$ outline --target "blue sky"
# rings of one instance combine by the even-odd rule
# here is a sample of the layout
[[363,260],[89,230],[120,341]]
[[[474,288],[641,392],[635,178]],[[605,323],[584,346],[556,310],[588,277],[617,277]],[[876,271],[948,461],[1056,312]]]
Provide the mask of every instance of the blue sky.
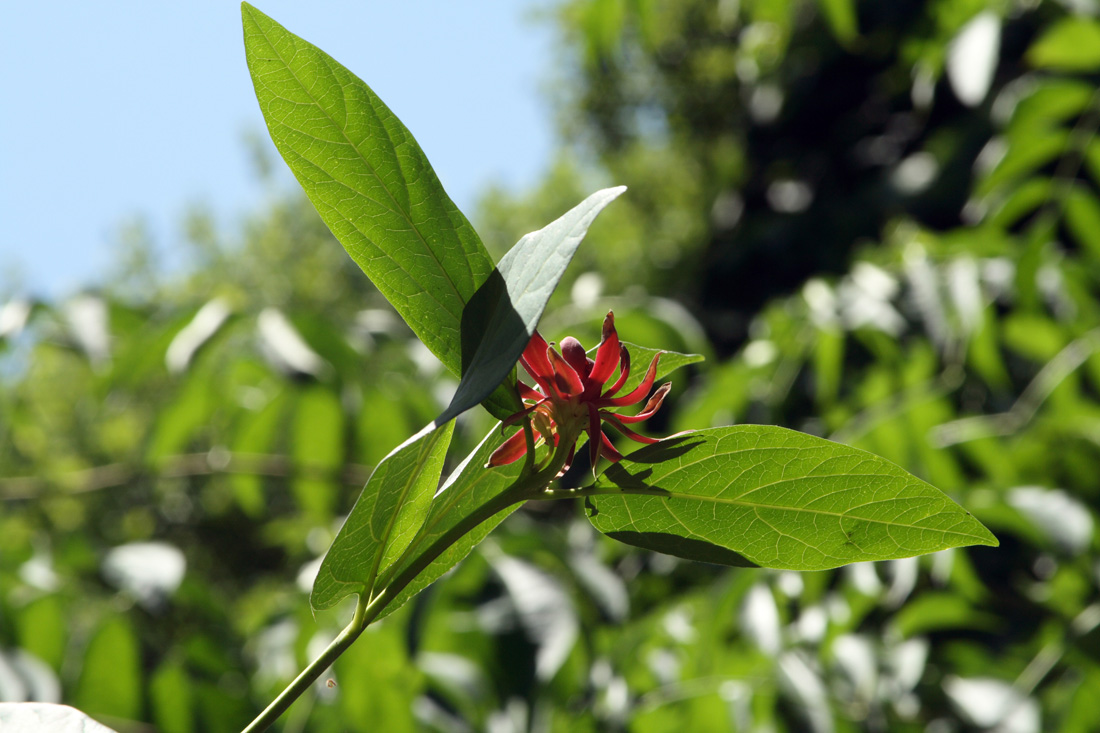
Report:
[[[0,281],[10,285],[13,264],[25,293],[59,298],[97,280],[106,269],[121,225],[129,216],[144,215],[168,264],[181,241],[181,224],[189,203],[201,202],[211,207],[224,227],[231,229],[243,213],[261,204],[265,191],[254,175],[244,137],[248,131],[266,135],[245,65],[238,3],[228,0],[176,3],[122,2],[8,3],[0,13],[0,84],[6,99],[0,125]],[[492,180],[519,187],[533,184],[551,156],[553,115],[539,90],[551,72],[553,37],[549,25],[529,19],[546,0],[487,0],[476,2],[347,0],[308,3],[292,0],[254,0],[256,6],[295,33],[321,47],[371,85],[417,137],[452,198],[469,214],[480,190]],[[278,160],[284,186],[296,185]]]

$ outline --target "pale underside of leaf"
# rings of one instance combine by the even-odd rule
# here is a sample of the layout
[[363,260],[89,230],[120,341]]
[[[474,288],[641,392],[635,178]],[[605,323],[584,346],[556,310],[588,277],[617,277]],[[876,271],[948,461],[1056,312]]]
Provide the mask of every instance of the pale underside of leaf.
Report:
[[[599,213],[626,189],[622,186],[596,191],[575,207],[544,228],[526,235],[504,255],[496,271],[470,302],[463,317],[464,351],[472,350],[471,358],[463,358],[463,377],[448,408],[436,419],[436,424],[442,424],[485,400],[514,369],[517,361],[533,335],[548,302],[591,224]],[[509,412],[519,411],[519,403],[517,399]],[[493,413],[499,418],[505,418],[509,413]]]

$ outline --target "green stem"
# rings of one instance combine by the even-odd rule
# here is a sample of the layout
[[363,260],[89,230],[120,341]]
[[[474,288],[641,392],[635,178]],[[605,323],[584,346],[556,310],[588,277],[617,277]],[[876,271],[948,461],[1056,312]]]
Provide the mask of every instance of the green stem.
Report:
[[669,492],[663,489],[640,486],[625,487],[612,485],[608,486],[591,485],[583,488],[567,489],[546,489],[527,499],[538,501],[589,497],[594,496],[630,495],[645,495],[668,496]]
[[443,534],[407,567],[395,576],[383,589],[368,600],[361,595],[356,607],[355,615],[351,622],[318,658],[311,662],[298,676],[242,733],[257,733],[267,730],[286,710],[358,637],[375,618],[422,572],[444,552],[465,535],[483,522],[512,505],[535,497],[542,493],[560,470],[559,464],[531,474],[525,473],[506,489],[492,498]]
[[358,637],[370,622],[368,615],[368,606],[360,595],[353,619],[327,648],[300,673],[257,718],[244,729],[241,733],[256,733],[267,730],[283,712],[305,692],[309,687]]

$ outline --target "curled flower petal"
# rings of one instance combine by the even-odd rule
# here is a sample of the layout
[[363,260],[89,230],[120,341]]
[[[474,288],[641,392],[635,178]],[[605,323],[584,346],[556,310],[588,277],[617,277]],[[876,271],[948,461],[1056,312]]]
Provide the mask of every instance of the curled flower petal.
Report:
[[604,413],[603,418],[607,424],[614,428],[630,439],[645,444],[651,444],[659,442],[659,439],[641,435],[627,427],[614,415]]
[[628,394],[624,396],[616,398],[604,398],[597,401],[601,406],[623,406],[633,404],[644,398],[650,391],[655,380],[656,370],[660,356],[664,352],[658,352],[654,357],[641,384]]
[[[632,416],[617,414],[613,416],[620,421],[627,424],[640,422],[652,417],[661,406],[665,397],[671,389],[671,383],[667,382],[660,387],[653,395],[647,403],[643,410],[636,415]],[[601,411],[600,415],[605,417],[612,414],[605,411]]]
[[593,473],[595,473],[600,454],[601,441],[596,437],[601,434],[600,427],[600,414],[597,407],[592,403],[588,403],[588,422],[587,431],[589,438],[590,461]]
[[620,341],[615,330],[613,313],[609,311],[604,321],[601,342],[597,350],[596,358],[588,376],[590,385],[603,385],[610,377],[621,354]]
[[521,399],[526,400],[532,400],[539,401],[545,399],[545,395],[532,388],[524,383],[517,380],[517,386]]
[[538,402],[529,406],[522,410],[509,416],[502,421],[501,426],[502,431],[507,427],[516,423],[534,411],[539,407],[547,402],[549,398],[543,398]]
[[531,339],[520,358],[520,363],[535,381],[548,396],[559,396],[553,384],[553,370],[547,356],[548,344],[537,331],[532,335]]
[[630,369],[630,358],[628,350],[620,344],[620,373],[619,377],[612,387],[604,393],[603,398],[610,397],[619,391],[625,383],[628,377]]
[[622,454],[615,448],[606,435],[601,431],[600,435],[601,449],[601,454],[609,460],[613,462],[618,462],[623,458]]
[[519,430],[513,435],[502,443],[491,455],[486,466],[490,467],[507,465],[513,463],[522,457],[527,453],[526,438],[523,430]]
[[[524,403],[524,408],[502,421],[502,429],[522,420],[529,420],[534,433],[534,446],[547,445],[549,451],[542,460],[542,466],[554,465],[560,477],[573,464],[577,440],[581,433],[587,433],[591,466],[595,475],[601,456],[615,462],[623,458],[602,428],[605,423],[634,441],[654,444],[658,439],[640,435],[627,426],[647,419],[654,415],[671,389],[669,382],[657,389],[638,413],[631,416],[618,415],[610,409],[641,402],[652,389],[661,352],[654,357],[641,383],[624,396],[614,397],[627,382],[630,372],[630,353],[616,335],[613,312],[604,318],[602,339],[593,359],[589,359],[580,342],[570,336],[562,340],[560,351],[536,332],[531,338],[520,359],[520,363],[536,383],[537,389],[521,383],[516,387]],[[488,466],[507,465],[526,455],[531,462],[535,457],[528,454],[527,432],[520,430],[503,442],[490,457]],[[620,374],[610,389],[603,390],[615,369],[617,359]]]

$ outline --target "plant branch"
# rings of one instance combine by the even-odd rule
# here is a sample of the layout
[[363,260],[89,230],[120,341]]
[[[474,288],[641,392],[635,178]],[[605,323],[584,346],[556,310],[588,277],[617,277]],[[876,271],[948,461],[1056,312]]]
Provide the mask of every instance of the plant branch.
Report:
[[309,664],[298,676],[242,733],[258,733],[267,729],[355,640],[410,583],[456,542],[479,525],[510,506],[541,495],[560,469],[561,465],[553,465],[532,474],[522,474],[515,482],[458,522],[427,548],[415,556],[409,564],[389,581],[383,589],[368,599],[360,595],[353,620],[318,658]]
[[139,479],[160,477],[175,478],[221,474],[238,474],[277,477],[299,477],[337,480],[347,485],[362,486],[370,476],[371,468],[360,464],[346,464],[337,468],[300,463],[285,455],[231,452],[219,448],[204,452],[170,456],[151,464],[118,462],[49,476],[21,476],[0,478],[0,501],[14,501],[38,499],[51,494],[81,494],[124,485]]
[[265,710],[244,729],[241,733],[256,733],[266,730],[308,689],[361,634],[373,618],[368,612],[364,597],[360,596],[353,619],[327,648],[302,671],[268,706]]

